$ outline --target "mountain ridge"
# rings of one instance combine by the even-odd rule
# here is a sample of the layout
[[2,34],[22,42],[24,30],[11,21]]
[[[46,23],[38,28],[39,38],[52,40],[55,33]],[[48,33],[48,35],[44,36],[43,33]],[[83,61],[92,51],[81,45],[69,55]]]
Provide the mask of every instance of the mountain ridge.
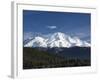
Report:
[[74,46],[83,47],[90,47],[90,43],[87,42],[82,40],[77,37],[72,37],[61,32],[55,32],[57,33],[53,33],[51,36],[50,34],[48,38],[47,36],[46,38],[42,36],[36,36],[32,39],[26,42],[28,43],[24,44],[24,47],[51,47],[49,48],[58,47],[65,47],[69,48]]

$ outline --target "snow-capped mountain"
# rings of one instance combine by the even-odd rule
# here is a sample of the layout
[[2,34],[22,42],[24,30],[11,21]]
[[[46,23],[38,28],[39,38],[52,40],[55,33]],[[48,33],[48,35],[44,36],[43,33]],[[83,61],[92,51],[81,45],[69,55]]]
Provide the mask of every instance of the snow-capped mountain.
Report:
[[78,37],[72,37],[63,33],[59,32],[55,32],[57,33],[53,33],[52,35],[49,35],[49,37],[37,36],[36,36],[32,39],[27,42],[24,46],[25,47],[51,47],[49,48],[58,47],[67,47],[67,48],[76,46],[81,47],[90,47],[90,43],[89,43],[85,41],[80,40]]

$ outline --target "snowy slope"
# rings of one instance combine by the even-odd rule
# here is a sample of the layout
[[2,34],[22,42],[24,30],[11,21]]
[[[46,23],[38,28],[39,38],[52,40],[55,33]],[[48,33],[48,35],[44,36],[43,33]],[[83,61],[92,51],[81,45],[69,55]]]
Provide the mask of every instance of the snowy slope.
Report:
[[59,32],[57,32],[51,35],[48,36],[50,37],[36,36],[31,40],[24,45],[24,47],[51,47],[49,48],[56,47],[67,47],[67,48],[75,46],[82,47],[90,47],[90,44],[88,42],[80,40],[78,37],[72,37],[63,33]]
[[43,38],[38,36],[36,37],[32,40],[30,41],[25,45],[23,46],[26,47],[47,47],[46,40]]

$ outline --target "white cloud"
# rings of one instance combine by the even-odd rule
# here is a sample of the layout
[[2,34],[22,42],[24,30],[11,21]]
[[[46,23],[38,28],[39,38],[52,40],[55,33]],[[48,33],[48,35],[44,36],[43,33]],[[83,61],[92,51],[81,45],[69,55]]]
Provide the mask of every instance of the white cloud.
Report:
[[58,27],[56,26],[47,26],[47,28],[52,29],[56,29]]
[[35,32],[24,32],[23,37],[23,39],[24,41],[28,39],[31,39],[36,36],[43,35],[41,33]]
[[90,34],[88,33],[77,33],[74,35],[80,38],[80,39],[89,40],[90,40]]
[[85,37],[87,35],[85,33],[77,32],[73,33],[74,36],[77,36],[81,38],[81,37]]
[[25,32],[24,35],[24,40],[29,39],[31,39],[33,35],[33,33],[31,32]]
[[76,33],[77,36],[82,37],[86,36],[86,34],[84,33]]

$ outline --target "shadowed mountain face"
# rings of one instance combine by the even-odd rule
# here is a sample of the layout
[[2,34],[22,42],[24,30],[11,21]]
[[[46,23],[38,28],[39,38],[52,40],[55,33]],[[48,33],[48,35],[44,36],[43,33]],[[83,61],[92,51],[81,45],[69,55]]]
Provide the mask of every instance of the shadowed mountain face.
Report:
[[23,69],[29,69],[44,68],[49,68],[64,67],[73,67],[86,66],[90,66],[91,64],[91,53],[90,55],[91,51],[91,48],[89,47],[78,47],[64,48],[66,47],[58,48],[59,47],[49,48],[38,47],[32,48],[34,47],[30,48],[32,47],[28,48],[30,47],[24,47],[23,50]]

